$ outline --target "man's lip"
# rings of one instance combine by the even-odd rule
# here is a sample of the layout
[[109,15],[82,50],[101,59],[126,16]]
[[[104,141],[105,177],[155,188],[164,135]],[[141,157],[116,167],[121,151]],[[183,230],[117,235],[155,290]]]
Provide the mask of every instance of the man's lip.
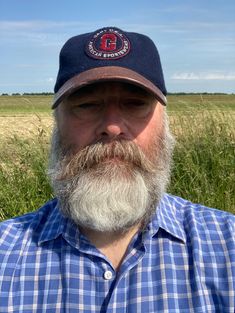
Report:
[[109,145],[115,144],[115,143],[124,141],[125,142],[133,142],[133,138],[118,136],[114,136],[113,138],[102,138],[98,139],[91,144],[94,144],[100,143],[102,144],[107,145],[111,144]]

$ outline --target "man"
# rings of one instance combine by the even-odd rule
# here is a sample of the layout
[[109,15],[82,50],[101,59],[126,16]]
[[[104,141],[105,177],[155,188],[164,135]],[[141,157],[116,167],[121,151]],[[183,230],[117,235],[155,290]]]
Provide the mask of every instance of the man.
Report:
[[107,27],[96,31],[71,38],[62,49],[53,105],[55,120],[49,169],[49,174],[56,198],[46,204],[36,212],[4,222],[0,225],[0,312],[121,312],[234,312],[235,308],[235,217],[227,213],[204,207],[165,193],[170,173],[171,158],[174,142],[169,130],[166,112],[166,90],[159,56],[156,47],[147,36]]

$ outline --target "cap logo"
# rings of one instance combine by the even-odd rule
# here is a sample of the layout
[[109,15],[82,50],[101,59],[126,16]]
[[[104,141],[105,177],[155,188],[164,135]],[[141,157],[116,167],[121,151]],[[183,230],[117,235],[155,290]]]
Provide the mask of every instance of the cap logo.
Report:
[[112,60],[121,58],[128,54],[130,50],[130,43],[126,36],[118,29],[114,28],[109,28],[105,29],[100,29],[91,39],[88,43],[86,47],[86,53],[91,57],[97,59],[104,59],[102,60],[112,59]]

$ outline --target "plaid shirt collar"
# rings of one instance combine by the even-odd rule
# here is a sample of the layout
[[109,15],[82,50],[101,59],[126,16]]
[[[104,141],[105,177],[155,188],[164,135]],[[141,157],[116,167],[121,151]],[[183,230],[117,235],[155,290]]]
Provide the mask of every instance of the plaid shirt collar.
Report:
[[[62,235],[66,241],[77,249],[81,249],[83,245],[87,245],[87,240],[79,231],[78,227],[70,220],[66,218],[60,213],[59,206],[57,199],[55,199],[49,202],[51,209],[49,213],[45,222],[40,221],[37,228],[37,232],[40,232],[38,239],[38,246],[48,241],[53,240]],[[152,237],[157,235],[159,229],[162,229],[174,237],[186,243],[186,236],[183,225],[183,215],[181,211],[177,210],[176,206],[171,202],[170,202],[167,194],[165,194],[161,200],[156,210],[156,212],[153,216],[145,231],[147,237]],[[42,214],[42,219],[44,219],[43,212]]]

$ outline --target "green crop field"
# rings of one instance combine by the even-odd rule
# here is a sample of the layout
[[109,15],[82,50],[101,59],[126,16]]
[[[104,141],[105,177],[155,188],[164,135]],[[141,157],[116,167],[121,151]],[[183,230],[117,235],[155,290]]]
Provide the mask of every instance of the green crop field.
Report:
[[[181,196],[195,202],[204,204],[208,206],[228,211],[235,214],[235,133],[234,129],[235,115],[235,95],[168,95],[168,110],[171,128],[177,142],[175,150],[171,184],[168,188],[168,192]],[[0,220],[10,218],[36,209],[49,199],[53,197],[46,174],[47,160],[50,138],[50,134],[53,123],[50,107],[52,100],[52,96],[0,96]]]

